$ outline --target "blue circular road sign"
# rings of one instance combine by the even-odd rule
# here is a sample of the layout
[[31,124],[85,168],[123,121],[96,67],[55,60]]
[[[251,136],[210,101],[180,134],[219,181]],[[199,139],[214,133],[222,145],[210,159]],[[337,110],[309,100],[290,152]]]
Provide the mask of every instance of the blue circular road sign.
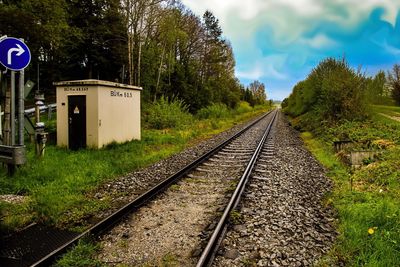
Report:
[[18,71],[23,69],[29,65],[31,58],[31,54],[29,49],[25,43],[20,40],[16,38],[11,37],[7,37],[0,40],[0,63],[7,68],[11,70]]

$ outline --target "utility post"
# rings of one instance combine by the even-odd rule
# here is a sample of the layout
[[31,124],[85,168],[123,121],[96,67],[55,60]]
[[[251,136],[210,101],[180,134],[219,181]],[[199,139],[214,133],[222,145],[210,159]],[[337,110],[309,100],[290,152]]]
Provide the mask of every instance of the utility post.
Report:
[[37,89],[35,96],[35,140],[36,154],[39,158],[40,157],[44,156],[46,142],[47,140],[47,132],[44,131],[44,123],[40,121],[40,107],[44,106],[44,94],[41,94]]
[[17,115],[18,123],[18,140],[17,144],[20,146],[24,146],[24,111],[25,107],[24,102],[24,86],[25,88],[24,81],[24,70],[21,70],[19,75],[19,79],[18,96],[17,94],[18,100],[18,117]]

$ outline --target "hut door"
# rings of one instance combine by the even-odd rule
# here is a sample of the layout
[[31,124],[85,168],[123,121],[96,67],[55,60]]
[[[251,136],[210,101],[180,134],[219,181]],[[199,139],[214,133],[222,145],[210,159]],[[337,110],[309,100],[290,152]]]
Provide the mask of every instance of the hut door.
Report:
[[69,148],[72,150],[77,150],[81,148],[86,148],[86,96],[78,95],[80,96],[68,96],[68,115],[69,131],[68,129],[69,137]]

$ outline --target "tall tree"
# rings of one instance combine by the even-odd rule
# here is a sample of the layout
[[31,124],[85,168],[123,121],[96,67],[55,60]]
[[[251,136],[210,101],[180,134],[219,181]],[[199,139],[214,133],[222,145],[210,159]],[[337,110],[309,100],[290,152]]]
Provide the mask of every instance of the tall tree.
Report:
[[50,89],[53,81],[59,78],[62,74],[60,68],[57,64],[59,59],[63,55],[63,50],[67,46],[69,37],[73,35],[74,33],[68,23],[68,13],[66,9],[66,4],[64,0],[20,0],[18,1],[3,1],[0,7],[0,35],[6,35],[24,39],[31,51],[32,57],[31,63],[25,71],[25,76],[30,79],[36,80],[37,64],[40,62],[42,74],[41,79],[41,83],[45,88]]
[[386,87],[387,81],[385,73],[386,72],[380,71],[375,76],[371,78],[367,78],[367,94],[368,100],[370,103],[377,104],[385,104],[390,101],[390,97],[387,93],[387,85]]
[[222,53],[222,41],[221,39],[222,31],[219,25],[219,21],[215,17],[208,9],[203,16],[205,33],[204,40],[205,40],[204,47],[203,61],[202,63],[203,67],[202,74],[202,81],[206,83],[218,70],[215,69],[221,61]]
[[168,0],[122,0],[122,4],[124,12],[126,27],[127,31],[126,31],[128,50],[128,68],[129,84],[140,84],[141,76],[143,43],[147,42],[147,39],[152,37],[153,32],[156,25],[162,17],[161,13],[163,9],[160,5],[168,3]]
[[113,80],[118,79],[121,75],[121,71],[125,63],[124,59],[125,45],[126,44],[124,23],[120,11],[121,7],[118,0],[68,0],[68,9],[70,13],[70,25],[79,31],[79,38],[75,39],[76,43],[69,51],[70,56],[67,61],[69,65],[70,75],[73,79],[92,78],[96,78],[108,80]]
[[222,37],[222,30],[216,17],[208,10],[202,18],[195,15],[178,0],[4,0],[0,0],[0,33],[12,35],[20,33],[19,37],[25,38],[32,49],[37,61],[40,61],[44,76],[48,78],[47,86],[51,89],[51,83],[56,80],[96,78],[115,81],[116,80],[145,87],[143,94],[145,101],[153,101],[163,96],[183,99],[193,112],[212,103],[218,102],[233,107],[239,102],[241,94],[240,82],[234,76],[235,61],[230,43]]
[[249,85],[249,89],[252,93],[255,100],[256,104],[263,104],[266,102],[267,98],[266,93],[266,89],[264,83],[262,83],[257,80],[255,81],[254,81]]
[[396,64],[395,64],[391,72],[389,72],[388,77],[389,83],[391,87],[392,91],[392,96],[395,101],[397,105],[400,105],[400,65]]

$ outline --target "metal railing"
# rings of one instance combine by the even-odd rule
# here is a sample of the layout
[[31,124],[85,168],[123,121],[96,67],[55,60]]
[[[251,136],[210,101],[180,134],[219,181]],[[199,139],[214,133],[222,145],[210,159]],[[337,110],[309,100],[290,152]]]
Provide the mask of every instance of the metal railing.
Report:
[[[41,113],[45,113],[47,110],[48,114],[48,119],[50,119],[53,112],[55,112],[57,109],[57,104],[55,103],[51,103],[53,104],[44,105],[39,107]],[[27,109],[24,110],[24,114],[25,118],[28,117],[28,118],[34,115],[35,113],[35,107]],[[2,117],[4,116],[4,112],[3,110],[0,114],[0,122],[2,121]],[[0,123],[0,132],[0,136],[2,136],[2,123]],[[27,125],[25,125],[26,131],[27,129]],[[29,124],[28,127],[30,130]],[[29,129],[28,132],[30,132]],[[0,108],[1,110],[1,106]],[[26,123],[26,120],[25,121]]]

